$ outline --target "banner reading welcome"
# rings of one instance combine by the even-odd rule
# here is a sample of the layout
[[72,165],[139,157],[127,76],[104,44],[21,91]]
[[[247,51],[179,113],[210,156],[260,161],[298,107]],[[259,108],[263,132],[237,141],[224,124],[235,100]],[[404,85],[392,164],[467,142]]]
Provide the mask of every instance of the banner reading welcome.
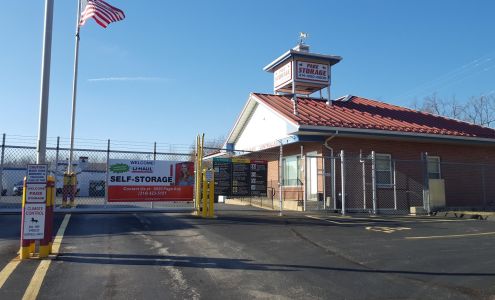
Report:
[[194,173],[194,163],[190,162],[142,160],[110,159],[108,166],[108,176],[107,181],[109,202],[127,202],[150,201],[193,201]]

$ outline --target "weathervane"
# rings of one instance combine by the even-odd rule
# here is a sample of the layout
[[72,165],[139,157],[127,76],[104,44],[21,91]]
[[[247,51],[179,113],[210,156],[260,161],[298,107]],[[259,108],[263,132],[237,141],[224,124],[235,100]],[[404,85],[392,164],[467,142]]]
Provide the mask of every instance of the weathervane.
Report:
[[300,39],[299,44],[304,44],[304,42],[309,36],[309,34],[305,32],[300,32],[300,36],[299,34]]

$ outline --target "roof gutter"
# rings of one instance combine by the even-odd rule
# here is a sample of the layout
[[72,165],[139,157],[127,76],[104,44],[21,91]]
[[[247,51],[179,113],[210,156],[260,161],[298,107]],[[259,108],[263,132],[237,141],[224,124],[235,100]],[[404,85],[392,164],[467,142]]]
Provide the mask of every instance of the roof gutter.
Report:
[[333,148],[328,145],[328,141],[329,142],[337,136],[339,132],[338,133],[338,129],[336,132],[325,140],[323,145],[328,149],[331,151],[331,157],[335,156],[334,155],[334,151]]
[[366,129],[358,129],[335,127],[301,125],[297,134],[306,133],[315,133],[328,134],[328,132],[340,132],[340,135],[363,135],[386,136],[390,136],[406,138],[435,139],[439,139],[460,142],[471,142],[495,144],[495,138],[486,138],[474,137],[458,136],[435,134],[416,133],[410,132],[402,132],[386,130]]

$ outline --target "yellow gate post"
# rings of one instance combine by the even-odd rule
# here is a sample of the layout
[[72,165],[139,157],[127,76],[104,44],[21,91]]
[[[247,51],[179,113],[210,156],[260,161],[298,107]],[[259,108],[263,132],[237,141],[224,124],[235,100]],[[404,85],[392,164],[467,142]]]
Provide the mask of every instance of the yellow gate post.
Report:
[[55,195],[55,180],[53,176],[48,176],[47,180],[46,195],[46,205],[45,218],[44,239],[40,240],[39,247],[39,258],[47,258],[51,251],[53,227],[53,207]]
[[[23,238],[24,218],[24,213],[22,214],[21,229],[21,240],[20,259],[26,259],[30,258],[30,254],[35,252],[35,241],[27,240]],[[22,205],[22,211],[24,212],[25,207],[26,203],[26,178],[25,176],[23,183]]]
[[195,174],[195,204],[196,214],[200,216],[201,210],[201,197],[202,171],[201,173],[202,167],[203,153],[204,137],[204,133],[202,136],[198,135],[197,137],[196,144],[196,151]]
[[202,208],[202,217],[205,218],[208,216],[208,210],[207,212],[208,206],[207,208],[208,198],[208,185],[206,179],[206,170],[202,170],[202,183],[201,181],[202,187],[202,202],[201,200]]
[[214,212],[214,170],[211,170],[211,172],[210,181],[208,182],[209,188],[209,197],[208,216],[209,218],[213,218],[215,217]]

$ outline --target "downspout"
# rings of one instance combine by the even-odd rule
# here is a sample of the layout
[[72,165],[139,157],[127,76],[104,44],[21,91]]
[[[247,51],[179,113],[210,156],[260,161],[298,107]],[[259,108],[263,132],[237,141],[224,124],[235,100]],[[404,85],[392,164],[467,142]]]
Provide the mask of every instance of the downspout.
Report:
[[[333,207],[335,211],[337,209],[336,202],[336,192],[335,167],[335,163],[334,152],[333,148],[328,145],[328,143],[338,135],[338,129],[333,135],[329,137],[325,140],[323,145],[328,149],[330,150],[331,154],[331,169],[332,175],[331,173],[332,189],[332,195]],[[323,200],[326,201],[326,199]]]

